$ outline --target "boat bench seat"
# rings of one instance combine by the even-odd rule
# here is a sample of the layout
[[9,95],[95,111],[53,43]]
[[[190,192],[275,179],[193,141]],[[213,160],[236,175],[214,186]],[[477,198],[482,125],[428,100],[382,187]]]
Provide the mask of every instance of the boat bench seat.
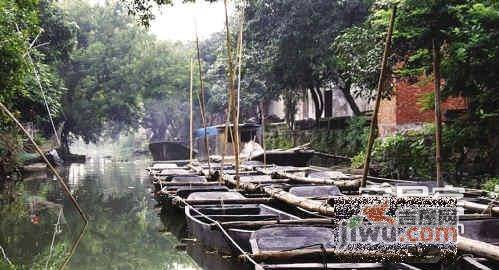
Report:
[[[276,215],[206,215],[210,218],[216,220],[220,222],[235,221],[256,221],[273,220],[277,220],[279,217]],[[206,220],[203,216],[199,215],[194,215],[193,217],[200,220],[204,221]],[[209,223],[209,221],[206,222]]]

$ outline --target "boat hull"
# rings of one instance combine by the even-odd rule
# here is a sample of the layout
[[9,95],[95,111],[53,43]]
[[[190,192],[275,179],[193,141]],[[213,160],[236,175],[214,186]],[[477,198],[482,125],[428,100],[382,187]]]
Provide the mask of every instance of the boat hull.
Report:
[[190,149],[186,146],[180,142],[175,142],[164,141],[160,142],[154,142],[149,144],[149,149],[154,161],[177,160],[186,160],[190,158]]

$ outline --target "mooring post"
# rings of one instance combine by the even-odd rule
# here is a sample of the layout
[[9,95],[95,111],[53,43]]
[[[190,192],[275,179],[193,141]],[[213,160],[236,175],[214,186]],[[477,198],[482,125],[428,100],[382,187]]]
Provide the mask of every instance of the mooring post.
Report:
[[202,64],[200,55],[199,40],[197,30],[196,28],[196,40],[197,58],[199,69],[200,91],[198,96],[200,104],[202,122],[204,130],[204,143],[207,155],[207,158],[208,170],[211,175],[210,155],[208,139],[207,134],[207,124],[205,106],[205,100],[204,85],[202,72],[203,72],[202,68]]
[[377,91],[374,110],[372,118],[370,125],[370,130],[368,142],[366,150],[363,174],[361,182],[361,188],[366,186],[369,169],[371,154],[374,141],[377,135],[377,117],[379,110],[383,89],[385,84],[386,70],[391,45],[391,41],[393,30],[394,19],[396,15],[396,5],[393,5],[385,43],[384,51],[382,59],[381,66],[380,74],[377,87]]
[[189,127],[189,149],[190,147],[189,153],[190,159],[190,163],[192,166],[193,158],[193,70],[194,62],[193,64],[193,59],[191,56],[190,63],[190,78],[189,99],[190,116]]
[[233,127],[233,142],[234,146],[235,166],[236,188],[239,189],[240,182],[239,181],[240,176],[239,173],[239,141],[238,118],[237,111],[236,98],[238,98],[237,93],[235,86],[235,71],[234,64],[232,56],[232,50],[229,25],[227,5],[227,0],[224,0],[225,14],[226,40],[227,51],[228,59],[228,71],[229,102],[228,106],[229,108],[229,113],[232,119]]
[[433,59],[434,81],[434,98],[435,128],[435,145],[436,150],[435,154],[436,166],[436,177],[438,187],[443,187],[444,185],[442,177],[442,173],[441,162],[442,162],[441,155],[441,133],[442,129],[441,108],[440,83],[441,79],[440,70],[440,61],[439,50],[440,48],[436,39],[435,38],[432,40],[433,54]]

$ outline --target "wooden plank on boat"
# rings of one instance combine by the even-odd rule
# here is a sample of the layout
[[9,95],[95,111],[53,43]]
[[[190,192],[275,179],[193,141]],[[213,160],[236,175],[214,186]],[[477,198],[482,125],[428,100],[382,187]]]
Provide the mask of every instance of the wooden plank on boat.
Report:
[[209,205],[230,204],[261,204],[270,203],[272,200],[272,198],[245,198],[243,199],[226,199],[222,200],[218,199],[187,199],[182,201],[181,203],[185,203],[189,205]]
[[[333,263],[327,262],[327,269],[325,264],[321,263],[300,263],[296,264],[292,263],[282,264],[264,265],[262,269],[269,270],[273,270],[306,269],[325,269],[329,270],[336,269],[340,270],[343,269],[385,269],[384,264],[380,263]],[[400,268],[396,270],[401,270]]]
[[[261,251],[248,255],[257,262],[264,262],[267,264],[286,263],[293,262],[304,262],[321,260],[325,256],[328,258],[342,258],[349,261],[356,261],[361,260],[366,262],[379,260],[379,258],[383,258],[386,260],[390,258],[395,261],[400,259],[400,255],[396,254],[391,254],[383,252],[359,252],[355,253],[351,251],[342,251],[332,248],[321,249],[319,248],[310,248],[306,249],[289,250],[273,251]],[[239,259],[243,261],[247,260],[246,256],[240,255]]]
[[161,185],[164,187],[171,187],[169,186],[179,187],[184,186],[182,187],[195,186],[218,186],[221,184],[217,182],[201,182],[185,183],[181,183],[175,182],[175,183],[167,181],[161,181]]
[[[232,215],[224,215],[220,214],[222,215],[206,215],[210,218],[219,221],[217,222],[240,221],[256,221],[254,222],[265,220],[276,220],[280,217],[276,215],[264,215],[260,214],[252,215],[242,215],[238,214]],[[204,218],[204,216],[199,215],[195,215],[192,217],[199,218]]]
[[[276,220],[260,221],[256,222],[254,221],[233,221],[225,222],[221,223],[222,227],[229,229],[229,228],[246,229],[257,229],[264,226],[271,225],[280,225],[278,224],[285,225],[334,225],[335,223],[332,219],[316,218],[308,218],[310,219],[288,220]],[[215,225],[211,225],[213,230],[219,227]]]

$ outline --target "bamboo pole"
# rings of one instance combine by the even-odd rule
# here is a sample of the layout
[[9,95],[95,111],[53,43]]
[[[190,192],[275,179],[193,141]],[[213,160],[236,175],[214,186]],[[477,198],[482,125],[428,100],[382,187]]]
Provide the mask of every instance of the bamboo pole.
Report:
[[[252,183],[248,183],[244,182],[240,184],[240,188],[249,191],[263,191],[271,197],[281,201],[285,203],[293,205],[311,211],[330,216],[334,216],[335,212],[333,207],[329,206],[326,201],[314,200],[302,197],[297,196],[290,193],[281,189],[270,186],[262,186]],[[226,183],[233,185],[237,183],[233,176],[228,175],[224,175],[223,178]]]
[[193,160],[193,67],[194,65],[192,57],[190,60],[190,79],[189,100],[190,116],[189,127],[189,140],[190,156],[190,160],[189,164],[192,164]]
[[62,187],[63,191],[70,200],[73,205],[77,211],[84,221],[84,225],[78,237],[71,247],[70,252],[59,269],[64,269],[70,261],[75,251],[83,237],[85,233],[88,226],[89,221],[86,214],[80,206],[79,204],[71,193],[71,191],[57,171],[48,160],[43,152],[33,138],[17,119],[4,104],[0,101],[0,107],[16,124],[19,128],[28,138],[33,145],[34,145],[35,149],[42,158],[56,178]]
[[307,177],[300,176],[289,173],[276,173],[281,177],[283,177],[287,178],[296,182],[314,184],[321,184],[334,185],[339,187],[340,188],[344,188],[355,189],[359,187],[360,185],[360,180],[358,179],[353,179],[345,180],[340,179],[336,180],[330,179],[315,178]]
[[499,247],[497,246],[480,241],[459,236],[457,242],[457,249],[466,253],[470,253],[489,259],[496,261],[499,261]]
[[434,105],[435,121],[435,140],[436,150],[435,154],[436,166],[436,171],[437,185],[442,188],[444,185],[442,177],[442,171],[441,164],[442,160],[441,155],[441,132],[442,128],[441,111],[440,104],[441,106],[440,87],[440,78],[441,80],[440,71],[440,65],[439,46],[437,45],[437,41],[435,38],[432,40],[433,54],[433,59],[434,81],[434,99],[435,107]]
[[199,41],[198,34],[196,28],[196,40],[197,58],[199,69],[200,91],[200,92],[198,97],[200,101],[201,113],[204,131],[204,143],[207,155],[207,159],[208,169],[211,174],[210,155],[209,146],[207,134],[206,113],[205,108],[205,100],[204,85],[202,71],[202,66],[200,54]]
[[388,29],[386,38],[384,51],[382,59],[380,74],[377,87],[377,91],[374,111],[370,125],[370,132],[366,151],[365,158],[364,166],[363,175],[361,182],[361,186],[364,187],[366,186],[370,163],[372,147],[377,134],[377,119],[383,90],[385,83],[386,71],[389,54],[391,45],[391,41],[393,30],[394,21],[396,14],[396,5],[393,5]]
[[57,171],[52,165],[47,158],[43,152],[33,138],[17,119],[4,104],[0,102],[0,107],[16,124],[21,130],[28,138],[30,142],[34,145],[35,149],[41,157],[53,174],[54,174],[61,185],[65,194],[67,195],[81,216],[85,223],[88,223],[88,219],[85,213],[71,193],[71,191]]
[[499,206],[491,206],[468,201],[464,200],[460,200],[459,202],[458,200],[458,206],[460,206],[464,208],[464,209],[471,210],[471,211],[484,213],[485,212],[490,212],[491,215],[495,216],[499,216]]
[[235,78],[234,65],[232,57],[232,48],[230,35],[228,15],[227,4],[227,0],[224,0],[225,14],[226,40],[227,51],[228,57],[229,81],[229,94],[230,98],[229,111],[233,124],[233,137],[235,162],[236,178],[236,187],[239,188],[239,131],[237,115],[235,102],[237,97],[237,94],[234,83],[235,83]]

